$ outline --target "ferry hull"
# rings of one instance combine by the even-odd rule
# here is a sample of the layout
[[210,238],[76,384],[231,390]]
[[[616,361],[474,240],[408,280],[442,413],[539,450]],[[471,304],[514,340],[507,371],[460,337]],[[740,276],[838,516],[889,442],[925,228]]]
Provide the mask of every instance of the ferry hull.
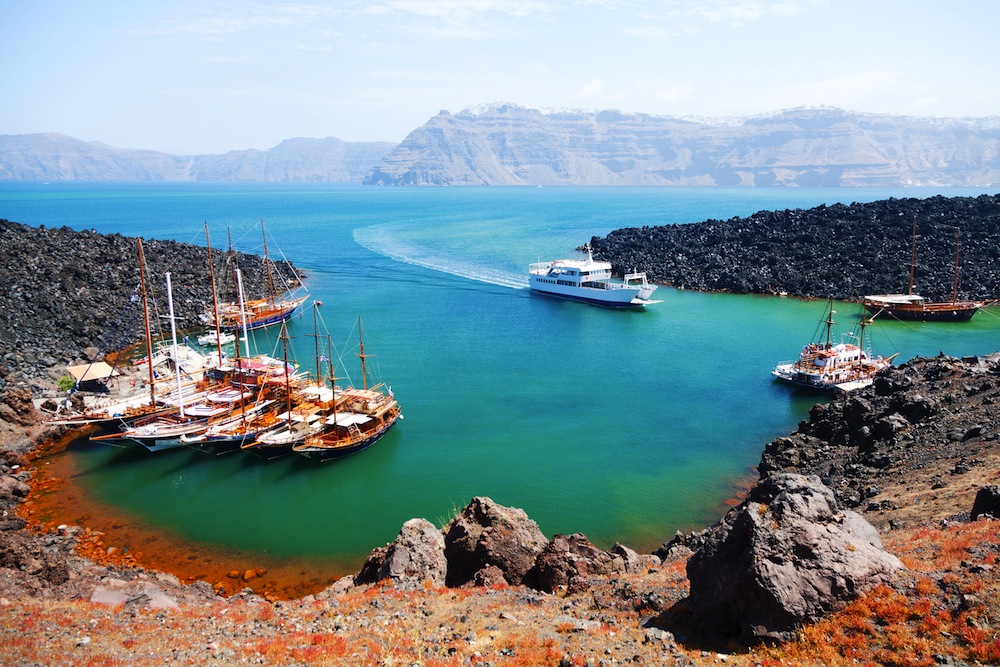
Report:
[[257,442],[252,442],[241,447],[242,451],[247,452],[253,455],[266,460],[273,460],[291,454],[292,452],[293,443],[269,444],[264,444]]
[[239,437],[217,438],[207,438],[199,440],[184,442],[186,446],[204,453],[217,456],[238,451],[246,445],[254,442],[255,434]]
[[[633,309],[641,309],[647,305],[656,302],[638,297],[638,290],[574,290],[558,291],[531,286],[532,292],[548,296],[576,301],[610,308]],[[608,295],[607,292],[627,292],[629,293]],[[588,295],[588,291],[595,292]]]

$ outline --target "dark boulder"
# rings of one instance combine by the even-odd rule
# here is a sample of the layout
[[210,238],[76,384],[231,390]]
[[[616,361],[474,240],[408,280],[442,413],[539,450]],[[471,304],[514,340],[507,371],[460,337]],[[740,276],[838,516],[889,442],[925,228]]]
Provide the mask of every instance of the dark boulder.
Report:
[[1000,486],[994,485],[981,488],[976,495],[971,512],[971,519],[976,520],[981,517],[985,517],[1000,518]]
[[570,535],[555,535],[537,557],[535,563],[538,589],[551,593],[563,587],[571,587],[576,580],[592,576],[626,572],[626,562],[622,556],[604,551],[596,547],[583,534],[577,533]]
[[547,541],[535,521],[531,520],[522,509],[502,506],[486,497],[475,497],[445,528],[445,555],[448,563],[447,586],[460,586],[474,582],[477,572],[488,566],[494,566],[500,570],[508,583],[513,584],[529,583],[525,579],[534,564],[535,556],[546,546]]
[[840,511],[833,493],[814,476],[783,473],[762,479],[750,492],[746,501],[730,512],[686,565],[691,588],[687,604],[696,624],[708,637],[734,639],[748,643],[790,639],[799,626],[840,608],[870,587],[891,580],[895,572],[903,567],[898,559],[883,548],[877,531],[859,515],[851,511]]

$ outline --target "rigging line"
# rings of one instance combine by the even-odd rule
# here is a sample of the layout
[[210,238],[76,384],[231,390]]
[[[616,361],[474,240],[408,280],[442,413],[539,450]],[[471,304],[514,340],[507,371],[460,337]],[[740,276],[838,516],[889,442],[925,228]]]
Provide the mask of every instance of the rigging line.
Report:
[[988,310],[987,311],[987,307],[982,307],[978,312],[984,315],[991,317],[995,319],[1000,319],[1000,316],[999,316]]

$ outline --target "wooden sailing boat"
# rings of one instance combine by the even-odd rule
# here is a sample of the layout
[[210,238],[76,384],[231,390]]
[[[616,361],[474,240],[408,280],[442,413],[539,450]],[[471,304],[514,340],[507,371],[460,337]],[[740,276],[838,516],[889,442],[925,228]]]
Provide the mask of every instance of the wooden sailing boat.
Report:
[[297,296],[289,296],[286,290],[282,290],[283,297],[279,299],[275,289],[272,265],[268,252],[267,236],[262,219],[261,226],[263,237],[264,260],[267,279],[267,294],[261,298],[246,300],[241,304],[239,299],[217,305],[216,312],[206,313],[204,319],[215,324],[221,332],[236,332],[241,329],[248,330],[258,329],[282,322],[292,316],[307,298],[308,294]]
[[930,302],[920,295],[913,292],[914,284],[916,252],[916,218],[914,217],[913,225],[909,290],[907,294],[885,294],[864,296],[862,302],[865,308],[874,318],[892,318],[908,321],[940,321],[945,322],[968,321],[985,305],[986,301],[958,300],[958,294],[960,247],[960,231],[956,226],[956,248],[955,252],[952,297],[950,301]]
[[[247,400],[250,395],[241,388],[234,389],[205,377],[199,384],[199,392],[185,395],[181,372],[175,373],[176,393],[180,398],[176,409],[141,418],[121,427],[120,432],[90,437],[94,441],[102,441],[115,446],[126,447],[140,446],[152,452],[183,446],[181,437],[203,432],[216,420],[225,418],[233,413],[237,406]],[[171,272],[165,274],[174,358],[177,358],[177,337],[171,285]]]
[[321,429],[326,406],[320,387],[293,387],[287,353],[288,339],[286,324],[282,321],[280,337],[283,345],[284,375],[284,393],[285,411],[276,416],[276,425],[256,437],[255,441],[244,444],[242,449],[266,459],[271,459],[291,453],[293,446]]
[[293,451],[319,461],[325,461],[342,457],[362,451],[376,442],[402,417],[400,407],[391,390],[381,383],[369,388],[367,381],[367,372],[360,316],[358,320],[359,342],[359,357],[361,361],[362,389],[350,387],[336,392],[332,355],[330,361],[330,383],[335,392],[335,409],[327,417],[322,431],[293,446]]
[[[257,396],[252,405],[248,403],[241,404],[238,411],[228,418],[215,422],[202,433],[182,437],[181,442],[200,451],[217,455],[254,447],[259,436],[281,425],[279,400],[283,402],[282,386],[286,396],[292,385],[297,386],[299,380],[289,380],[294,371],[287,363],[264,355],[243,357],[240,344],[235,346],[235,365],[231,370],[230,379],[232,386],[246,389]],[[236,269],[236,280],[242,298],[242,281],[240,269]],[[244,344],[248,343],[244,334]]]

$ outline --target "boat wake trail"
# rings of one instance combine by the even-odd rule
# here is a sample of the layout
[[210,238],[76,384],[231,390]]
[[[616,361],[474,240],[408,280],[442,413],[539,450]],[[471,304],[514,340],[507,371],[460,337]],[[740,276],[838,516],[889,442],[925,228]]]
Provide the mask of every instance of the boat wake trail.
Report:
[[475,260],[446,256],[431,249],[409,242],[395,234],[392,225],[376,225],[354,230],[353,235],[355,241],[367,249],[397,261],[480,282],[513,289],[528,289],[527,277],[509,271],[479,263]]

